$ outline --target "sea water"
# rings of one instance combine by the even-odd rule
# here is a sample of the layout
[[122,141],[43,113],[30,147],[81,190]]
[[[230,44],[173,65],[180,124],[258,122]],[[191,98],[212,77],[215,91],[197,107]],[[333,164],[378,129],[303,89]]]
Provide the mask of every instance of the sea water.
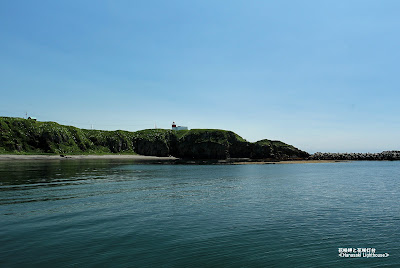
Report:
[[[363,162],[256,165],[161,165],[141,164],[129,161],[92,161],[66,160],[68,161],[0,162],[0,267],[390,267],[400,267],[400,162]],[[367,259],[367,250],[371,255]]]

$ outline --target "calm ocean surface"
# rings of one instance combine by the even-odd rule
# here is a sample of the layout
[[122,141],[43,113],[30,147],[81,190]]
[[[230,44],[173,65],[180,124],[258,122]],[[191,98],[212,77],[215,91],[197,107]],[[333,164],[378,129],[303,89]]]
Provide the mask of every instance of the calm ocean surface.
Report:
[[[76,161],[38,162],[0,162],[0,267],[400,267],[400,162],[358,162],[315,164],[260,165],[160,165],[138,164],[127,161]],[[388,258],[339,258],[338,248],[375,248],[377,253],[390,253]]]

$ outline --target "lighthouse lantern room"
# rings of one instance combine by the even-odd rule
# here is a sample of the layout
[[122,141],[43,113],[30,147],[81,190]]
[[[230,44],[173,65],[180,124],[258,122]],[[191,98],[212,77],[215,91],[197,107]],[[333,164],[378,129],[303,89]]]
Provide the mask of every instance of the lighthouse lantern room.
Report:
[[188,130],[188,127],[184,126],[177,126],[175,122],[173,122],[172,125],[172,130]]

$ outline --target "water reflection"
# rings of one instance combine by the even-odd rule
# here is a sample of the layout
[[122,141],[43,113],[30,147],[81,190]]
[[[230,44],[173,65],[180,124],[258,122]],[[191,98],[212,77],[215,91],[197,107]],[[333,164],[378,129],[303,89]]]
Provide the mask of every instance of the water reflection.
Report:
[[[119,167],[136,163],[129,160],[125,161],[117,160],[73,160],[69,161],[37,161],[33,162],[29,161],[0,162],[0,194],[0,205],[50,201],[65,200],[76,198],[82,198],[119,192],[125,190],[120,187],[116,190],[115,187],[118,186],[118,182],[135,179],[135,174],[141,172],[134,169],[124,169]],[[111,182],[115,184],[104,187],[103,185]],[[99,182],[103,183],[100,186]]]
[[123,165],[136,164],[141,162],[129,160],[71,160],[67,161],[0,161],[0,185],[2,190],[8,188],[7,186],[13,186],[24,185],[24,187],[29,185],[33,187],[45,184],[45,185],[50,186],[54,184],[59,185],[60,182],[77,181],[81,181],[89,179],[102,179],[114,173],[121,173],[122,170],[117,172],[114,168]]
[[394,255],[398,251],[399,239],[395,234],[399,233],[400,163],[363,163],[304,165],[189,166],[181,165],[137,165],[131,162],[97,161],[15,162],[0,163],[0,214],[2,221],[0,228],[0,263],[5,267],[55,267],[61,263],[67,266],[158,267],[162,266],[179,267],[227,266],[232,267],[347,267],[400,266],[397,258],[359,260],[341,259],[337,257],[337,248],[346,246],[371,247]]

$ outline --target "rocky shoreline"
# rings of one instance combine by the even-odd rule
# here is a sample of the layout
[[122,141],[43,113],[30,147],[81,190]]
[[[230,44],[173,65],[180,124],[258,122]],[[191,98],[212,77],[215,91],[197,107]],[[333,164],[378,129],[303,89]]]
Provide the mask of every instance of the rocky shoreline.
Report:
[[105,160],[112,161],[126,161],[143,164],[163,164],[186,165],[228,165],[275,164],[291,164],[314,163],[324,163],[345,162],[347,161],[327,160],[306,160],[302,159],[292,160],[285,160],[281,161],[272,159],[262,159],[240,158],[218,159],[183,159],[170,156],[168,157],[146,156],[142,155],[120,155],[116,154],[102,155],[32,155],[10,154],[0,154],[0,163],[19,161],[97,161],[101,161]]
[[131,161],[137,163],[187,165],[245,165],[276,164],[294,164],[333,163],[355,161],[385,161],[400,160],[400,151],[387,151],[380,153],[316,153],[305,159],[299,159],[278,160],[271,158],[263,159],[241,158],[215,159],[198,159],[178,158],[170,156],[168,157],[164,157],[137,155],[121,155],[117,154],[101,155],[32,155],[10,154],[0,154],[0,162],[19,161],[46,161],[91,160],[95,161],[99,160],[122,161]]
[[164,162],[169,163],[178,160],[178,158],[172,157],[159,157],[155,156],[133,155],[120,155],[116,154],[102,155],[33,155],[11,154],[0,154],[0,161],[34,161],[38,160],[51,161],[79,160],[130,160],[140,162]]

